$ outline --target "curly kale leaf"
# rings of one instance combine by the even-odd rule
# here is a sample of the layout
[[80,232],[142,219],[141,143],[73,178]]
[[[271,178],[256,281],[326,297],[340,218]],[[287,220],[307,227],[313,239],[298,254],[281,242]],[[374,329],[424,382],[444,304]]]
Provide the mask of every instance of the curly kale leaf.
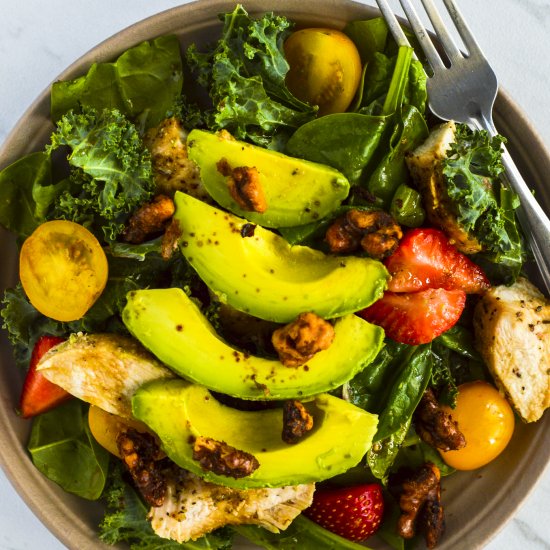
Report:
[[455,140],[442,163],[442,171],[446,181],[447,192],[457,216],[458,223],[467,231],[475,235],[486,251],[485,258],[494,263],[503,264],[519,271],[523,262],[523,250],[515,222],[514,210],[520,204],[515,200],[510,200],[510,191],[503,187],[499,178],[504,169],[501,161],[501,146],[505,139],[500,136],[490,137],[486,131],[473,131],[464,125],[457,125]]
[[232,533],[227,529],[220,529],[197,540],[181,544],[175,541],[161,538],[155,534],[150,524],[146,518],[148,510],[134,489],[124,481],[120,466],[116,466],[111,473],[109,484],[103,496],[107,506],[107,511],[100,525],[100,538],[103,542],[113,545],[123,541],[129,543],[131,550],[174,550],[178,549],[191,550],[229,550],[232,546]]
[[248,139],[262,145],[281,143],[277,134],[284,134],[310,120],[315,116],[315,109],[293,96],[286,86],[284,80],[289,68],[283,53],[283,43],[288,34],[289,22],[286,18],[269,13],[258,19],[251,19],[239,4],[234,11],[223,16],[224,26],[222,36],[215,46],[205,53],[200,53],[194,45],[187,50],[187,61],[197,75],[199,83],[208,89],[214,106],[209,118],[209,126],[213,129],[227,129],[239,139]]
[[130,212],[153,195],[154,187],[150,157],[149,153],[144,147],[136,127],[116,109],[105,109],[99,112],[91,108],[84,108],[82,113],[70,112],[63,116],[57,124],[57,130],[52,136],[52,143],[47,148],[48,154],[63,146],[68,146],[71,150],[68,159],[72,171],[67,189],[58,197],[54,215],[89,225],[103,228],[105,239],[112,242],[123,229],[123,225]]

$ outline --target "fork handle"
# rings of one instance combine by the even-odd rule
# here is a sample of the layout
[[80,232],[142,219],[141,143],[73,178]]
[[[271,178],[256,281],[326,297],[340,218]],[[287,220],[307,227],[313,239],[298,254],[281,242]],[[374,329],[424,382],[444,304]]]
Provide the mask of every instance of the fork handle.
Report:
[[[513,190],[519,197],[521,205],[516,212],[519,221],[540,271],[547,295],[550,295],[550,253],[545,256],[543,252],[543,248],[550,249],[550,220],[538,202],[537,202],[527,184],[521,175],[511,156],[503,144],[502,161],[505,170],[506,176]],[[476,126],[481,125],[492,137],[498,134],[492,120],[484,117],[476,120]]]

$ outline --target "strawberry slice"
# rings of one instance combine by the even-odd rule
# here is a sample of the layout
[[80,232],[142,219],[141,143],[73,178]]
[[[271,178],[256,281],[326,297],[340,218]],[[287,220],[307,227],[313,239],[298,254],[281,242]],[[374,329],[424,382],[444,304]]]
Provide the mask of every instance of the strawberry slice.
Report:
[[427,343],[449,329],[456,324],[464,308],[467,296],[463,290],[446,290],[440,289],[429,289],[413,293],[399,294],[387,291],[382,298],[358,314],[364,319],[383,328],[388,337],[398,342],[413,345]]
[[39,338],[33,349],[31,357],[30,366],[25,379],[19,406],[20,415],[24,418],[29,418],[48,411],[66,400],[72,396],[62,388],[46,379],[36,368],[38,363],[44,354],[50,349],[65,340],[62,338],[46,335]]
[[454,247],[442,231],[430,228],[419,228],[408,231],[403,238],[395,252],[384,262],[391,276],[387,289],[393,292],[412,292],[429,288],[442,288],[448,290],[462,289],[467,293],[481,293],[488,289],[490,284],[482,269]]
[[381,486],[376,483],[336,489],[317,489],[314,494],[312,505],[303,512],[305,516],[329,531],[353,541],[362,541],[374,534],[380,526],[383,514],[384,506]]

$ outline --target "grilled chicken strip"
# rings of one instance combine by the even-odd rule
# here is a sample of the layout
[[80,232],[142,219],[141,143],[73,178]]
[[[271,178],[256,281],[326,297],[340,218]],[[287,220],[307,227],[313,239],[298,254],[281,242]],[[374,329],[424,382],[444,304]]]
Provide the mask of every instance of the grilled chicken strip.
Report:
[[504,392],[512,405],[525,422],[533,422],[539,419],[546,408],[550,407],[550,302],[527,279],[519,278],[515,284],[509,287],[503,285],[490,289],[477,304],[474,313],[474,324],[476,345],[492,374],[496,383]]
[[209,201],[210,197],[203,185],[200,178],[200,172],[196,163],[188,158],[187,145],[187,139],[188,133],[176,118],[172,117],[164,120],[156,127],[148,131],[143,142],[151,153],[154,177],[158,192],[173,197],[175,191],[180,190],[199,199]]
[[457,249],[466,254],[473,254],[481,251],[482,247],[476,237],[462,228],[458,222],[447,194],[445,181],[441,167],[441,162],[447,155],[447,151],[455,139],[456,125],[451,121],[434,128],[430,134],[427,140],[406,157],[406,162],[412,177],[422,196],[428,219],[432,224],[442,229],[448,236]]
[[168,482],[165,500],[163,506],[150,508],[149,516],[154,532],[161,537],[181,542],[197,539],[206,534],[225,525],[253,524],[258,525],[272,532],[278,532],[287,528],[300,512],[311,505],[315,486],[308,484],[278,488],[268,488],[244,490],[233,489],[206,482],[191,474],[182,471],[178,474],[174,474]]
[[48,380],[60,386],[71,394],[106,411],[129,419],[133,418],[131,410],[131,398],[138,387],[149,381],[161,378],[172,378],[176,376],[132,338],[115,334],[85,334],[79,333],[71,335],[70,339],[54,347],[43,356],[37,368]]

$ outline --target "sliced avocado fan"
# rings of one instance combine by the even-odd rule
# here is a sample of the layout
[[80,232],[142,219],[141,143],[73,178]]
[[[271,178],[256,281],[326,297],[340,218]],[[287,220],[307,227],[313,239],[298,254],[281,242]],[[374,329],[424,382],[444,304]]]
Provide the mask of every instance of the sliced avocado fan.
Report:
[[[314,419],[314,428],[296,444],[286,444],[281,438],[284,417],[281,408],[253,412],[237,410],[223,405],[214,398],[206,388],[180,380],[152,382],[139,388],[132,400],[134,417],[144,422],[157,434],[168,457],[181,467],[213,483],[241,489],[260,487],[278,487],[319,481],[335,476],[358,464],[370,447],[377,427],[378,417],[342,400],[327,394],[318,395],[314,400],[304,404]],[[193,457],[193,441],[200,436],[211,438],[251,454],[259,461],[259,467],[251,475],[237,479],[204,470]]]
[[[218,204],[236,214],[265,227],[290,227],[310,223],[326,216],[338,208],[342,200],[346,198],[349,192],[349,182],[343,174],[332,167],[292,157],[244,142],[233,139],[227,132],[217,134],[195,129],[189,134],[187,142],[189,158],[197,163],[200,169],[201,179],[206,189]],[[218,165],[221,160],[232,168],[250,167],[257,170],[262,191],[267,203],[267,210],[263,213],[243,210],[230,194],[226,175],[221,174]]]
[[127,304],[122,313],[123,321],[131,333],[166,365],[179,375],[219,392],[244,399],[256,400],[261,399],[271,400],[306,397],[331,390],[345,383],[363,369],[375,358],[383,344],[384,332],[380,327],[373,325],[354,315],[343,316],[334,323],[335,337],[329,348],[318,353],[303,366],[295,368],[286,367],[278,360],[258,357],[241,352],[223,341],[209,322],[190,298],[179,288],[165,289],[137,290],[129,293]]
[[218,295],[220,301],[259,318],[282,323],[290,322],[303,312],[311,311],[326,319],[336,318],[366,308],[383,295],[389,275],[382,263],[369,258],[349,256],[345,257],[332,256],[304,246],[292,246],[280,236],[259,226],[250,227],[247,221],[211,206],[178,191],[175,196],[176,211],[174,217],[181,231],[179,242],[180,250],[208,287]]

